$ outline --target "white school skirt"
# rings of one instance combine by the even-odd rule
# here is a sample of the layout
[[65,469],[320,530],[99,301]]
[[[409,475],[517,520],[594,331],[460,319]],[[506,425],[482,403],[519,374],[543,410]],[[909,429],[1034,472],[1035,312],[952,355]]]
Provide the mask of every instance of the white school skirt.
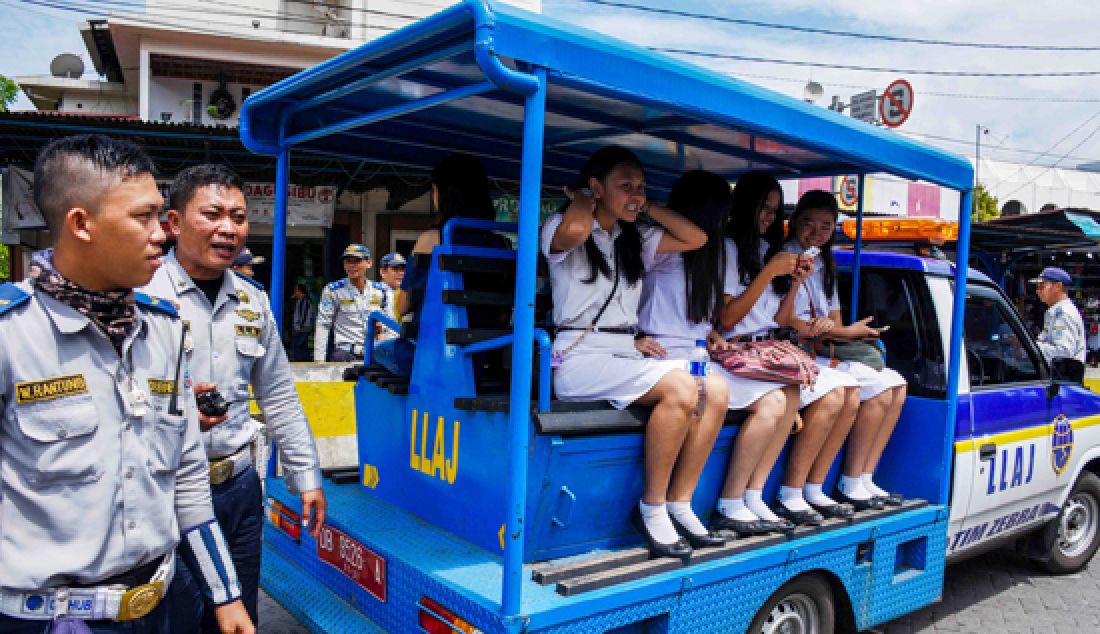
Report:
[[[634,346],[633,336],[625,334],[589,333],[576,348],[565,354],[560,365],[554,371],[554,388],[557,399],[568,401],[584,401],[605,400],[618,409],[625,408],[646,394],[668,373],[677,370],[688,371],[685,360],[654,359],[643,356]],[[561,332],[554,343],[554,350],[563,352],[582,333],[578,331]]]
[[[744,409],[750,406],[766,394],[777,389],[781,389],[786,386],[780,383],[761,381],[732,375],[716,362],[711,361],[708,365],[710,375],[722,377],[728,385],[729,401],[728,409]],[[677,359],[686,364],[694,348],[668,345],[667,341],[658,338],[658,343],[665,347],[669,359]]]
[[[886,366],[882,371],[877,371],[871,367],[860,362],[850,361],[852,362],[840,362],[835,369],[849,375],[857,381],[860,389],[860,402],[866,401],[877,396],[886,390],[907,385],[905,379],[896,371]],[[817,357],[816,360],[819,366],[829,367],[831,363],[830,359],[823,357]]]
[[858,387],[858,383],[855,378],[843,372],[830,368],[827,363],[824,367],[819,363],[819,374],[813,389],[803,387],[800,391],[800,408],[805,408],[818,400],[836,388],[847,387]]

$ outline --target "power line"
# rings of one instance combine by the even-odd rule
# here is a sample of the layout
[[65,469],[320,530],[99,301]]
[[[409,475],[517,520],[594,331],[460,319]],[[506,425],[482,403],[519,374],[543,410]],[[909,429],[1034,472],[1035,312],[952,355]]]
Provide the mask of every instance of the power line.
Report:
[[[907,136],[912,136],[939,141],[953,143],[973,147],[975,143],[973,139],[963,139],[925,133],[921,133],[899,129],[897,132]],[[999,145],[988,149],[984,144],[982,150],[983,156],[987,151],[992,152],[1009,152],[1037,156],[1040,158],[1050,153],[1049,150],[1045,152],[1036,150]],[[1100,161],[1100,159],[1074,156],[1067,156],[1063,157],[1077,161],[1086,162]]]
[[797,60],[788,60],[717,53],[685,49],[662,47],[649,47],[652,51],[747,62],[788,65],[858,71],[918,75],[961,77],[1005,78],[1044,78],[1067,77],[1083,77],[1100,75],[1100,71],[1058,71],[1038,73],[1004,73],[969,71],[942,71],[922,69],[903,69],[835,64]]
[[678,10],[643,6],[635,4],[608,0],[577,0],[580,2],[666,15],[763,28],[831,36],[915,44],[987,49],[1033,51],[1064,52],[1100,51],[1099,46],[1075,46],[1023,45],[982,42],[972,42],[930,39],[854,32],[767,22],[762,21],[701,14]]
[[[1090,133],[1053,164],[1023,183],[1004,197],[1009,198],[1028,185],[1057,166],[1063,160],[1095,136],[1100,130],[1100,125],[1097,125]],[[1090,121],[1098,115],[1100,115],[1100,110],[1086,121]],[[1022,172],[1024,168],[1020,168],[1012,178],[1014,178]],[[1074,132],[1078,129],[1084,126],[1079,126]]]

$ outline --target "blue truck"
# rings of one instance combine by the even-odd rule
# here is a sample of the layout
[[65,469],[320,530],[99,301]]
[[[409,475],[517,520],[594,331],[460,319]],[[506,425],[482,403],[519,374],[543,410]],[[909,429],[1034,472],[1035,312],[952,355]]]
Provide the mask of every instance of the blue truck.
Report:
[[[1058,573],[1081,569],[1096,551],[1100,502],[1099,397],[1047,365],[997,286],[966,265],[973,177],[969,162],[880,129],[690,64],[515,8],[468,0],[251,95],[242,108],[241,137],[252,151],[278,157],[272,303],[281,308],[287,177],[292,151],[427,168],[455,150],[477,155],[493,178],[520,186],[517,225],[465,221],[467,226],[515,233],[515,248],[462,246],[451,239],[463,220],[452,220],[425,265],[431,269],[417,327],[371,316],[417,341],[411,377],[398,377],[367,361],[353,370],[359,461],[357,483],[325,483],[329,519],[317,540],[300,530],[300,505],[271,468],[267,479],[263,587],[312,630],[320,632],[829,632],[865,630],[939,599],[947,561],[1011,542]],[[731,179],[754,168],[783,177],[850,175],[885,172],[961,191],[955,265],[945,260],[871,248],[874,221],[857,218],[854,248],[838,253],[842,289],[853,312],[893,326],[884,336],[888,363],[908,379],[910,396],[875,479],[906,496],[906,505],[696,551],[689,560],[652,559],[626,518],[641,489],[644,409],[554,400],[551,388],[550,336],[538,320],[538,213],[544,194],[570,182],[589,153],[612,142],[634,149],[644,161],[651,198],[662,198],[683,170],[702,167]],[[694,503],[700,517],[714,505],[743,413],[730,412],[697,488]],[[509,310],[507,323],[479,321],[483,305]],[[780,466],[764,491],[774,496]],[[495,372],[486,372],[485,358],[497,358]]]

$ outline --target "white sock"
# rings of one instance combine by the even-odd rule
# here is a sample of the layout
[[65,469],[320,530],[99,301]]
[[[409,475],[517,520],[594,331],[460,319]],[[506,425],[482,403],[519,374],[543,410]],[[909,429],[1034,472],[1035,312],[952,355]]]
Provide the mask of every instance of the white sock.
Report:
[[759,518],[766,521],[776,522],[780,519],[763,501],[762,496],[762,490],[746,489],[744,497],[746,507]]
[[691,533],[695,535],[707,535],[709,532],[694,513],[689,502],[667,502],[666,507],[669,515],[674,518],[685,528]]
[[871,473],[864,473],[859,477],[865,489],[869,491],[873,496],[886,497],[890,493],[879,487],[873,482]]
[[839,484],[839,489],[849,498],[856,500],[866,500],[872,497],[871,493],[864,487],[860,477],[855,477],[841,476]]
[[803,497],[802,489],[794,487],[781,486],[778,495],[779,502],[786,508],[791,511],[805,511],[812,510]]
[[733,499],[727,498],[719,498],[717,506],[718,512],[729,518],[742,521],[754,521],[760,518],[747,508],[743,498],[737,498]]
[[648,505],[643,501],[639,501],[639,509],[644,523],[651,536],[660,544],[675,544],[680,538],[670,520],[665,504],[655,505]]
[[807,483],[803,489],[804,499],[810,504],[818,506],[831,506],[836,504],[836,501],[823,493],[822,484]]

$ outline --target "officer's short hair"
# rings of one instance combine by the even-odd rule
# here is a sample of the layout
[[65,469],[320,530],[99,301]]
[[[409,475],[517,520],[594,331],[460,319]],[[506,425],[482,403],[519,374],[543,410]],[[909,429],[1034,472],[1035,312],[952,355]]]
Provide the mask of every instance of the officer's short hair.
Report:
[[244,191],[242,178],[233,170],[224,164],[207,163],[189,167],[178,173],[169,190],[169,206],[182,214],[197,190],[209,185],[214,185]]
[[124,180],[143,174],[155,174],[154,164],[141,148],[134,143],[97,134],[70,136],[52,141],[38,155],[34,168],[33,197],[50,230],[56,238],[69,210],[75,207],[82,207],[94,212],[104,193]]

